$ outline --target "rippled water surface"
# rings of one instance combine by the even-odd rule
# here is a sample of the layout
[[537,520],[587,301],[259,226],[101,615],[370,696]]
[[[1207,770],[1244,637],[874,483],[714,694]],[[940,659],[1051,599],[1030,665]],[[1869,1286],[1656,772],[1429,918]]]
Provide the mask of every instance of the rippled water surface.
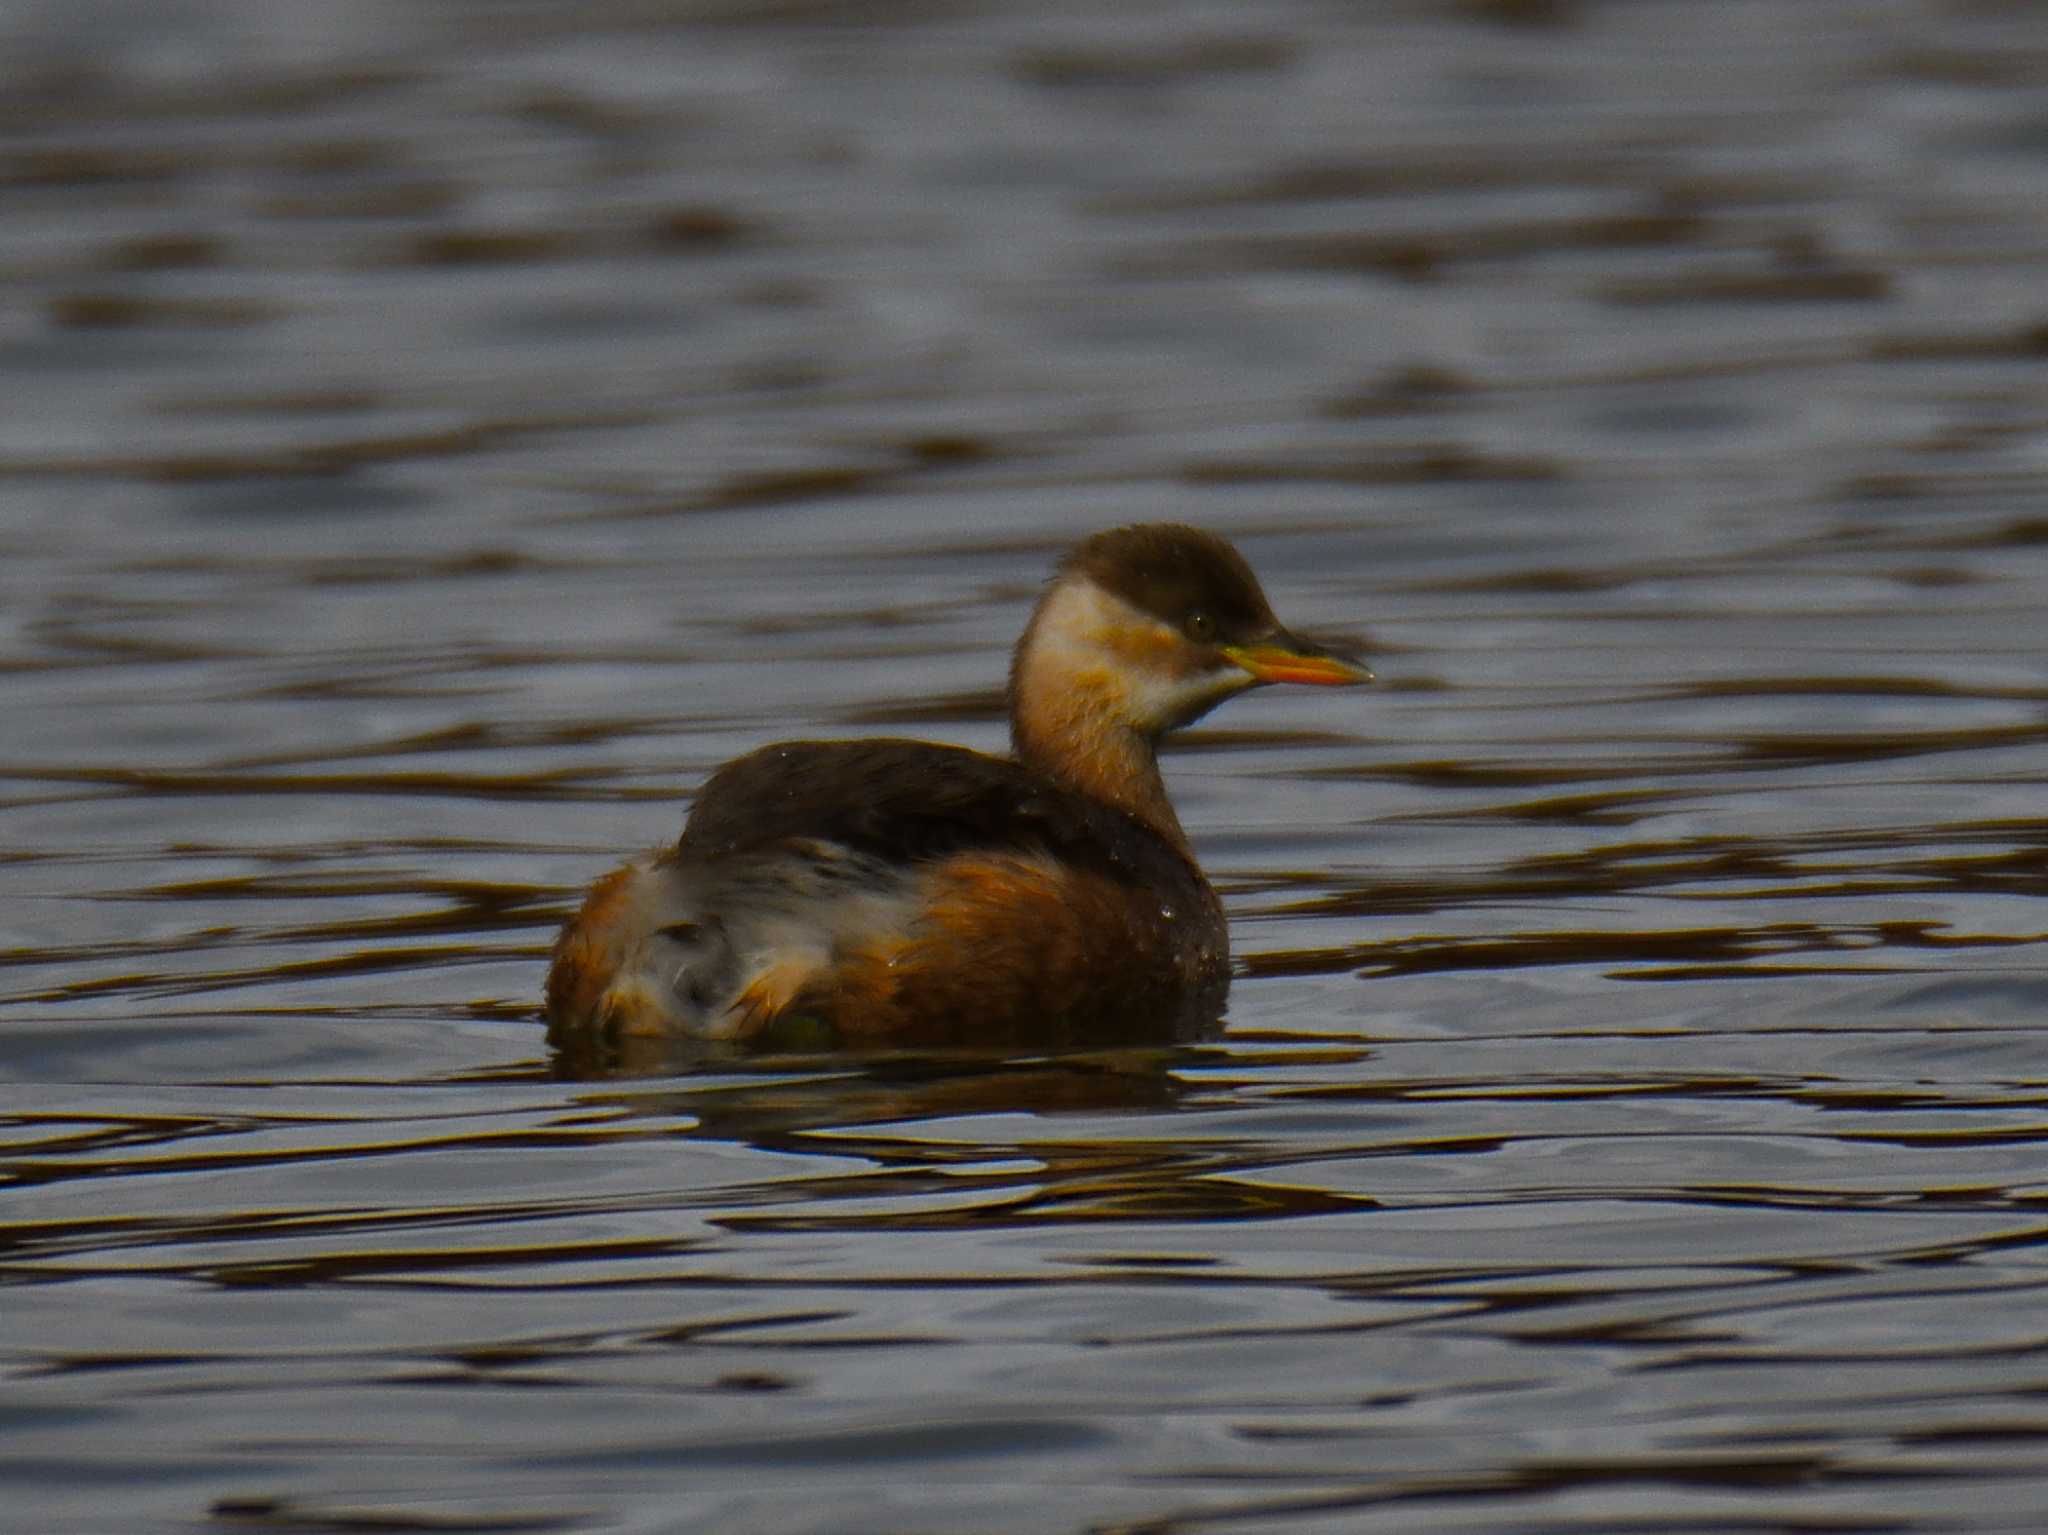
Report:
[[[2048,1471],[2048,12],[2034,2],[1312,5],[281,5],[89,1],[10,7],[0,25],[0,795],[0,1525],[25,1531],[1570,1532],[2038,1532]],[[920,734],[997,749],[1005,652],[1053,555],[1082,531],[1160,516],[1238,537],[1288,618],[1368,640],[1382,688],[1244,699],[1189,736],[1167,763],[1182,815],[1229,903],[1241,972],[1218,1044],[1057,1060],[786,1060],[592,1079],[549,1059],[536,1007],[547,942],[586,881],[676,830],[692,785],[727,756],[782,735]]]

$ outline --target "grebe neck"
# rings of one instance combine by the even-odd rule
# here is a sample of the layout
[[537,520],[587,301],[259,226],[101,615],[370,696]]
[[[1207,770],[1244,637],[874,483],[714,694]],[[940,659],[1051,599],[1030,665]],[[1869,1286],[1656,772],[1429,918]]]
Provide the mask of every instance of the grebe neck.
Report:
[[1190,847],[1166,791],[1156,755],[1157,733],[1137,725],[1133,681],[1125,664],[1099,644],[1105,595],[1087,585],[1056,584],[1040,603],[1014,653],[1010,677],[1009,702],[1013,751],[1020,762],[1083,794],[1130,814],[1186,853]]
[[1185,852],[1189,846],[1167,793],[1152,740],[1128,728],[1093,717],[1085,696],[1068,695],[1057,700],[1038,698],[1036,709],[1012,708],[1012,742],[1017,760],[1068,787],[1133,816]]

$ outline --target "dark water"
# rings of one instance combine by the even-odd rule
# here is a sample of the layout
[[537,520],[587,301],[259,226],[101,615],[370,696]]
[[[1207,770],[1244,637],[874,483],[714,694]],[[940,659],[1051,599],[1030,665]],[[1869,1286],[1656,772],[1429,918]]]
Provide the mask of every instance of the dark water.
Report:
[[[2048,1465],[2048,10],[2032,2],[958,6],[67,3],[12,6],[0,34],[0,1136],[0,1526],[25,1531],[1981,1532],[2043,1529]],[[582,883],[668,835],[707,768],[776,735],[917,732],[994,748],[1003,655],[1052,553],[1080,531],[1162,516],[1239,536],[1287,616],[1369,637],[1383,688],[1236,703],[1168,763],[1183,816],[1229,900],[1243,973],[1217,1046],[1057,1061],[767,1063],[753,1072],[562,1080],[536,1017],[544,947]]]

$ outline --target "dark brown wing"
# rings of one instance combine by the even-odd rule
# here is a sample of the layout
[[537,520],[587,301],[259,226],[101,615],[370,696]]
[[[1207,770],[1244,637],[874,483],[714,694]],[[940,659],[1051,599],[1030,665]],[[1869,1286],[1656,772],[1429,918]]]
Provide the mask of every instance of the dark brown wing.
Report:
[[699,791],[677,849],[684,859],[712,859],[802,837],[830,841],[869,855],[908,865],[969,851],[1047,853],[1065,862],[1174,894],[1201,880],[1184,856],[1133,818],[1071,791],[1019,763],[959,748],[908,740],[870,739],[844,742],[789,741],[761,749],[720,768]]

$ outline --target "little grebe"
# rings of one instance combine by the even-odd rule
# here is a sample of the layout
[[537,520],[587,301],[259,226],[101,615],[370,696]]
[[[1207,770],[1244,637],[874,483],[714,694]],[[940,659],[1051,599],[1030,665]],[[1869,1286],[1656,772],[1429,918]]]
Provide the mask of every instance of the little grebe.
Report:
[[1263,683],[1354,684],[1372,680],[1366,669],[1284,631],[1242,555],[1222,539],[1188,527],[1151,524],[1098,533],[1068,552],[1042,595],[1013,654],[1008,695],[1014,759],[910,740],[791,742],[765,747],[720,768],[701,788],[677,845],[601,879],[556,941],[546,991],[551,1040],[568,1049],[643,1035],[765,1044],[786,1037],[785,1022],[852,1045],[1088,1046],[1176,1036],[1217,1019],[1228,983],[1227,933],[1220,903],[1197,865],[1159,774],[1156,740],[1235,694]]

